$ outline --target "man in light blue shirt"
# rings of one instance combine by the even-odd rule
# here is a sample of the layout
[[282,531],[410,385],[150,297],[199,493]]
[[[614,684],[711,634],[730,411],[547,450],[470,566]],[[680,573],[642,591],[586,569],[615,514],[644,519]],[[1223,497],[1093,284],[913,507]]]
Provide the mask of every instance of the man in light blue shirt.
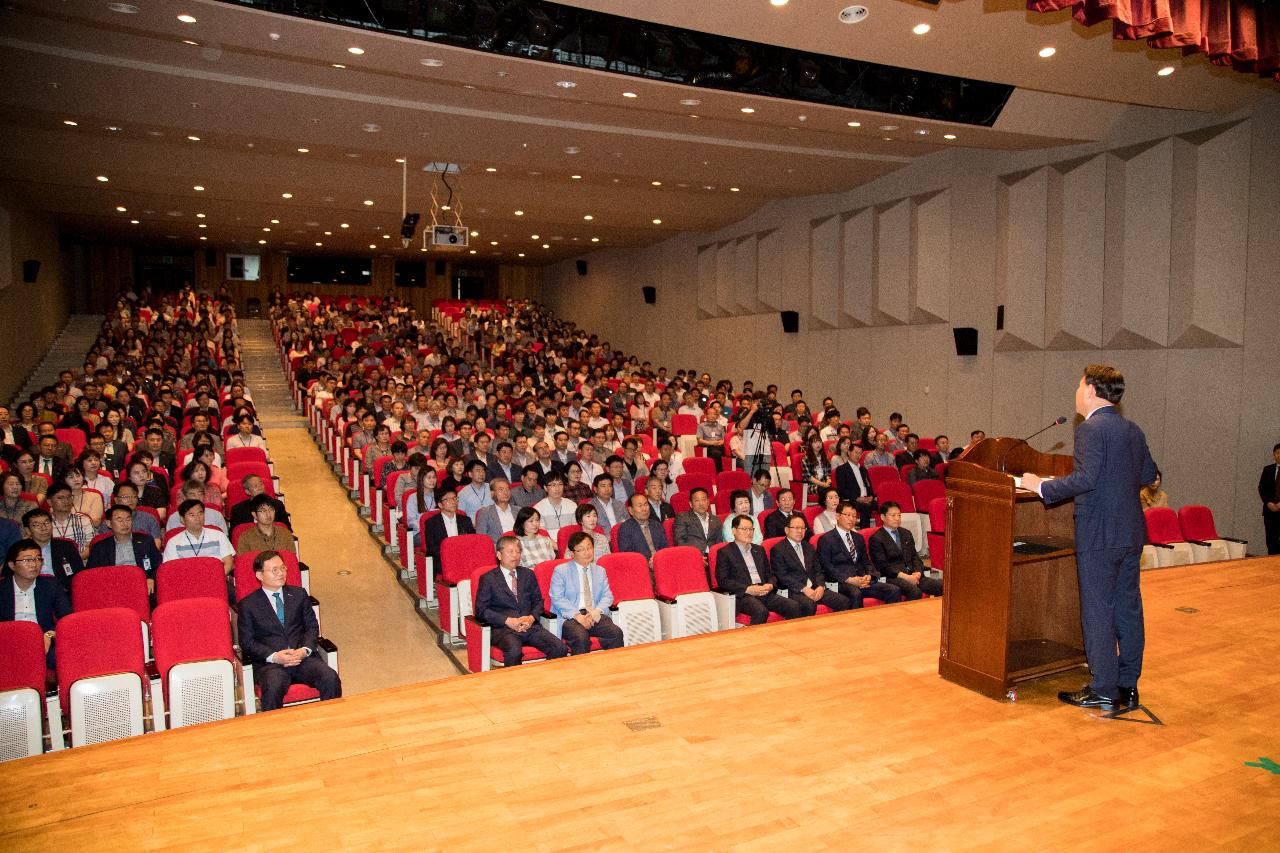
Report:
[[478,510],[483,507],[493,503],[491,491],[486,481],[487,469],[486,464],[477,458],[468,463],[467,471],[471,481],[459,491],[459,509],[474,519]]
[[595,561],[595,546],[589,533],[578,531],[570,536],[567,545],[573,559],[555,568],[550,583],[549,594],[553,611],[563,620],[562,637],[573,655],[584,654],[590,651],[591,639],[596,637],[602,649],[618,648],[623,645],[623,633],[606,614],[614,599],[605,571]]

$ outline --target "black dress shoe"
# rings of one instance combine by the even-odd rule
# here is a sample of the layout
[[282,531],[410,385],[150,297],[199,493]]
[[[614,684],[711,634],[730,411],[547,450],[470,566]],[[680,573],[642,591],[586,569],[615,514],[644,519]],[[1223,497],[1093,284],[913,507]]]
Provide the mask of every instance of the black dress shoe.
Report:
[[1059,700],[1065,703],[1079,707],[1113,710],[1118,706],[1114,700],[1096,693],[1091,689],[1087,687],[1078,691],[1073,692],[1063,691],[1058,693]]
[[1118,694],[1117,707],[1127,710],[1135,710],[1140,704],[1138,689],[1135,687],[1117,687]]

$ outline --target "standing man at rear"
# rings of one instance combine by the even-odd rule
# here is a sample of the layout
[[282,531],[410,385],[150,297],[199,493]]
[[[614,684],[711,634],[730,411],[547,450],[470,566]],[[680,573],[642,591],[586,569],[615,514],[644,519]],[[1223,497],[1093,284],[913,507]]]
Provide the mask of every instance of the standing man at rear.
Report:
[[1082,707],[1133,709],[1139,705],[1137,682],[1140,675],[1145,641],[1139,581],[1139,556],[1146,541],[1144,521],[1138,494],[1141,487],[1154,481],[1158,472],[1141,429],[1115,411],[1126,389],[1123,375],[1113,367],[1095,364],[1087,366],[1075,393],[1075,409],[1086,420],[1076,429],[1073,473],[1058,480],[1043,480],[1032,474],[1023,475],[1022,487],[1037,492],[1047,504],[1075,498],[1075,541],[1085,653],[1093,677],[1089,684],[1077,692],[1059,692],[1060,701]]

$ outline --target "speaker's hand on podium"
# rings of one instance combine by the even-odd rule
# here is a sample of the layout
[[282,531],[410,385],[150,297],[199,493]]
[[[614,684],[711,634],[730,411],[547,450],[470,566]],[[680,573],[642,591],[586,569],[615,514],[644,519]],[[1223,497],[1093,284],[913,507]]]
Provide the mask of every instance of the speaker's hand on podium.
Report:
[[1040,494],[1040,489],[1043,479],[1034,474],[1028,473],[1024,473],[1021,478],[1021,488]]

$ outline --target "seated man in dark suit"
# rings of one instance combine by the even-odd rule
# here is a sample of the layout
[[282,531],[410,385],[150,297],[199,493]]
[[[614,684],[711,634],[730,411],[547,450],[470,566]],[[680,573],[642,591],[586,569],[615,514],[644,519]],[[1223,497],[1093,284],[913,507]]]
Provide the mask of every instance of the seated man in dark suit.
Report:
[[305,588],[285,585],[286,565],[277,551],[262,551],[254,558],[254,572],[263,587],[245,597],[238,605],[238,637],[244,653],[255,666],[255,679],[261,690],[261,707],[265,711],[281,708],[285,693],[293,683],[307,684],[319,691],[321,699],[332,699],[342,696],[340,677],[318,654],[319,627]]
[[902,599],[898,587],[883,582],[868,556],[863,538],[857,531],[858,511],[850,501],[841,501],[837,508],[836,526],[820,538],[817,547],[818,560],[825,579],[837,583],[838,591],[849,599],[853,609],[862,608],[864,596],[875,598],[885,603],[895,603]]
[[456,492],[446,490],[438,499],[439,512],[421,524],[425,554],[438,565],[441,544],[447,537],[465,534],[473,534],[477,531],[469,518],[458,511],[459,498]]
[[737,614],[747,614],[752,625],[765,623],[771,611],[786,619],[793,619],[802,615],[802,609],[798,603],[780,595],[775,590],[775,580],[762,546],[752,543],[754,523],[749,516],[740,515],[733,518],[732,527],[734,542],[720,549],[717,553],[715,573],[717,586],[722,590],[734,594]]
[[0,518],[0,554],[7,554],[9,548],[23,537],[22,526],[15,521],[12,521],[7,518]]
[[890,501],[879,507],[883,526],[872,535],[869,543],[871,560],[886,581],[899,589],[906,600],[919,600],[922,593],[939,597],[943,592],[943,582],[939,579],[925,576],[923,564],[916,550],[911,532],[901,526],[901,509],[897,503]]
[[155,572],[162,560],[153,538],[145,534],[133,531],[133,510],[125,505],[113,504],[107,512],[107,521],[112,537],[98,541],[90,546],[86,568],[120,565],[131,565],[139,567],[146,573],[149,591],[154,591]]
[[50,477],[52,482],[61,482],[70,463],[69,458],[69,447],[60,441],[50,431],[40,437],[36,445],[37,451],[35,472],[45,474]]
[[866,467],[862,465],[855,465],[851,462],[836,466],[832,473],[835,487],[842,501],[850,502],[854,506],[859,518],[859,527],[866,527],[871,524],[873,512],[877,502]]
[[786,535],[786,531],[790,518],[799,518],[805,523],[806,537],[811,535],[803,514],[795,510],[795,495],[789,488],[778,492],[774,511],[765,516],[763,527],[763,535],[765,539],[773,538]]
[[74,574],[85,569],[80,554],[74,543],[68,540],[53,538],[53,521],[50,512],[43,508],[36,508],[28,511],[23,517],[23,525],[28,535],[41,550],[42,560],[41,575],[51,575],[60,582],[67,595],[71,593],[71,581]]
[[[253,510],[254,499],[261,495],[265,494],[265,485],[261,476],[256,474],[248,474],[243,477],[241,482],[246,498],[232,506],[227,517],[228,535],[237,525],[254,523]],[[285,524],[292,531],[291,520],[282,500],[268,495],[267,497],[275,510],[275,521]]]
[[67,593],[54,577],[42,574],[43,559],[40,545],[31,539],[21,539],[10,547],[6,555],[5,570],[0,580],[0,621],[32,621],[38,623],[44,632],[47,669],[55,668],[54,638],[57,621],[72,611]]
[[788,590],[790,600],[798,605],[802,615],[815,615],[818,603],[836,611],[842,611],[851,608],[847,597],[827,589],[815,550],[809,541],[809,529],[802,515],[796,514],[787,519],[784,540],[775,544],[769,554],[771,566],[780,588]]
[[696,486],[690,493],[691,510],[677,515],[673,527],[673,534],[675,545],[696,547],[705,556],[712,545],[723,541],[723,529],[718,517],[710,512],[710,498],[706,489]]
[[549,659],[564,657],[569,653],[568,645],[538,623],[538,619],[546,610],[536,577],[531,569],[520,566],[521,544],[515,536],[503,535],[497,545],[498,566],[481,576],[476,594],[475,611],[478,620],[491,628],[491,644],[502,651],[504,666],[518,666],[523,662],[523,646],[531,646],[539,650]]
[[655,551],[668,546],[663,526],[660,522],[652,517],[649,499],[643,494],[634,494],[627,500],[630,517],[617,526],[617,552],[631,552],[642,554],[652,567],[653,556]]
[[646,481],[644,495],[647,499],[651,509],[651,517],[660,523],[675,517],[675,513],[671,505],[663,499],[663,495],[665,484],[657,478],[649,477]]

